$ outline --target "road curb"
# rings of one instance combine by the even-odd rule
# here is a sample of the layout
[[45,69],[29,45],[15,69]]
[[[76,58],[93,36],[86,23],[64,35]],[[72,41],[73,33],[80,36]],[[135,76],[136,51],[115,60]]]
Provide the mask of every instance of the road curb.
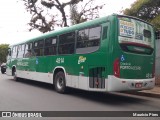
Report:
[[126,92],[129,94],[138,95],[142,96],[151,97],[160,98],[160,93],[150,92],[143,91],[139,91],[137,92],[134,91],[130,92]]

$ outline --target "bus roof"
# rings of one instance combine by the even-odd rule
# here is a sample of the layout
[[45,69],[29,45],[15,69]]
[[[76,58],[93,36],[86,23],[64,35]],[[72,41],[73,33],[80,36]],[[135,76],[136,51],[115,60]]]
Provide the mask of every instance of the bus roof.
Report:
[[30,41],[35,41],[49,37],[55,36],[58,35],[67,33],[72,31],[81,29],[91,26],[96,26],[96,25],[104,23],[108,20],[113,18],[114,17],[126,17],[138,20],[146,23],[151,25],[151,24],[145,21],[135,17],[124,15],[113,14],[111,15],[100,18],[98,18],[94,20],[89,21],[74,25],[69,27],[65,27],[59,30],[55,30],[48,33],[45,33],[39,36],[26,40],[16,44],[10,45],[12,46],[19,45],[25,43],[32,42]]
[[125,15],[116,15],[119,17],[125,17],[133,19],[140,21],[141,21],[150,25],[153,26],[153,25],[148,22],[136,17]]
[[89,21],[82,23],[74,25],[69,27],[65,27],[59,30],[55,30],[48,33],[45,33],[39,36],[26,40],[16,44],[10,45],[12,46],[19,45],[25,43],[32,42],[30,41],[35,41],[49,37],[55,36],[58,35],[67,33],[72,31],[81,29],[91,26],[95,26],[99,24],[103,23],[107,21],[107,17],[101,17],[103,18],[98,18],[94,20]]

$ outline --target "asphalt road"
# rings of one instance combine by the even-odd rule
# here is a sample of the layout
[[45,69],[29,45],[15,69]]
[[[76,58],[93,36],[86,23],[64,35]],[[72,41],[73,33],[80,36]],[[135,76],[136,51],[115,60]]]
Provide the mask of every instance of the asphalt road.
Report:
[[[88,92],[80,90],[73,89],[69,89],[69,92],[66,94],[60,94],[58,93],[54,90],[52,85],[48,84],[31,81],[25,80],[21,80],[17,82],[13,80],[13,78],[4,74],[2,75],[0,72],[0,111],[160,111],[160,99],[156,98],[145,97],[120,93],[104,93]],[[72,119],[74,120],[76,118],[67,118],[68,119]],[[149,120],[152,118],[147,118],[145,119]],[[135,119],[133,118],[126,118],[129,119]],[[93,119],[97,120],[97,117]],[[152,119],[157,119],[158,120],[158,118],[154,118]],[[83,118],[79,118],[77,119],[81,119]],[[106,118],[102,118],[104,119],[106,120]],[[114,119],[110,118],[110,120]],[[64,119],[66,120],[66,118],[63,118]],[[124,120],[124,118],[121,119]],[[52,118],[47,118],[50,119]],[[61,118],[56,118],[59,119]],[[85,118],[88,119],[90,118]]]

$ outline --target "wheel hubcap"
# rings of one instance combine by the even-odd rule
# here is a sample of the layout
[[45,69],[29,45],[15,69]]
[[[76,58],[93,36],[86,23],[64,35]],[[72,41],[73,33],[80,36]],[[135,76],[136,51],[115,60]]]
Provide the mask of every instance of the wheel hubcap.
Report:
[[63,87],[64,81],[63,83],[63,78],[61,76],[57,81],[57,85],[58,89],[61,89]]

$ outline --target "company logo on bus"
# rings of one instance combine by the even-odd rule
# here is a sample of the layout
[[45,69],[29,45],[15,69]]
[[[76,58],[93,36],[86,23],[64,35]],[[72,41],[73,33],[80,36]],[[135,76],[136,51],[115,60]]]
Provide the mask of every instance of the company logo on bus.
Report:
[[79,64],[84,63],[86,61],[86,57],[82,56],[79,56],[78,63]]

